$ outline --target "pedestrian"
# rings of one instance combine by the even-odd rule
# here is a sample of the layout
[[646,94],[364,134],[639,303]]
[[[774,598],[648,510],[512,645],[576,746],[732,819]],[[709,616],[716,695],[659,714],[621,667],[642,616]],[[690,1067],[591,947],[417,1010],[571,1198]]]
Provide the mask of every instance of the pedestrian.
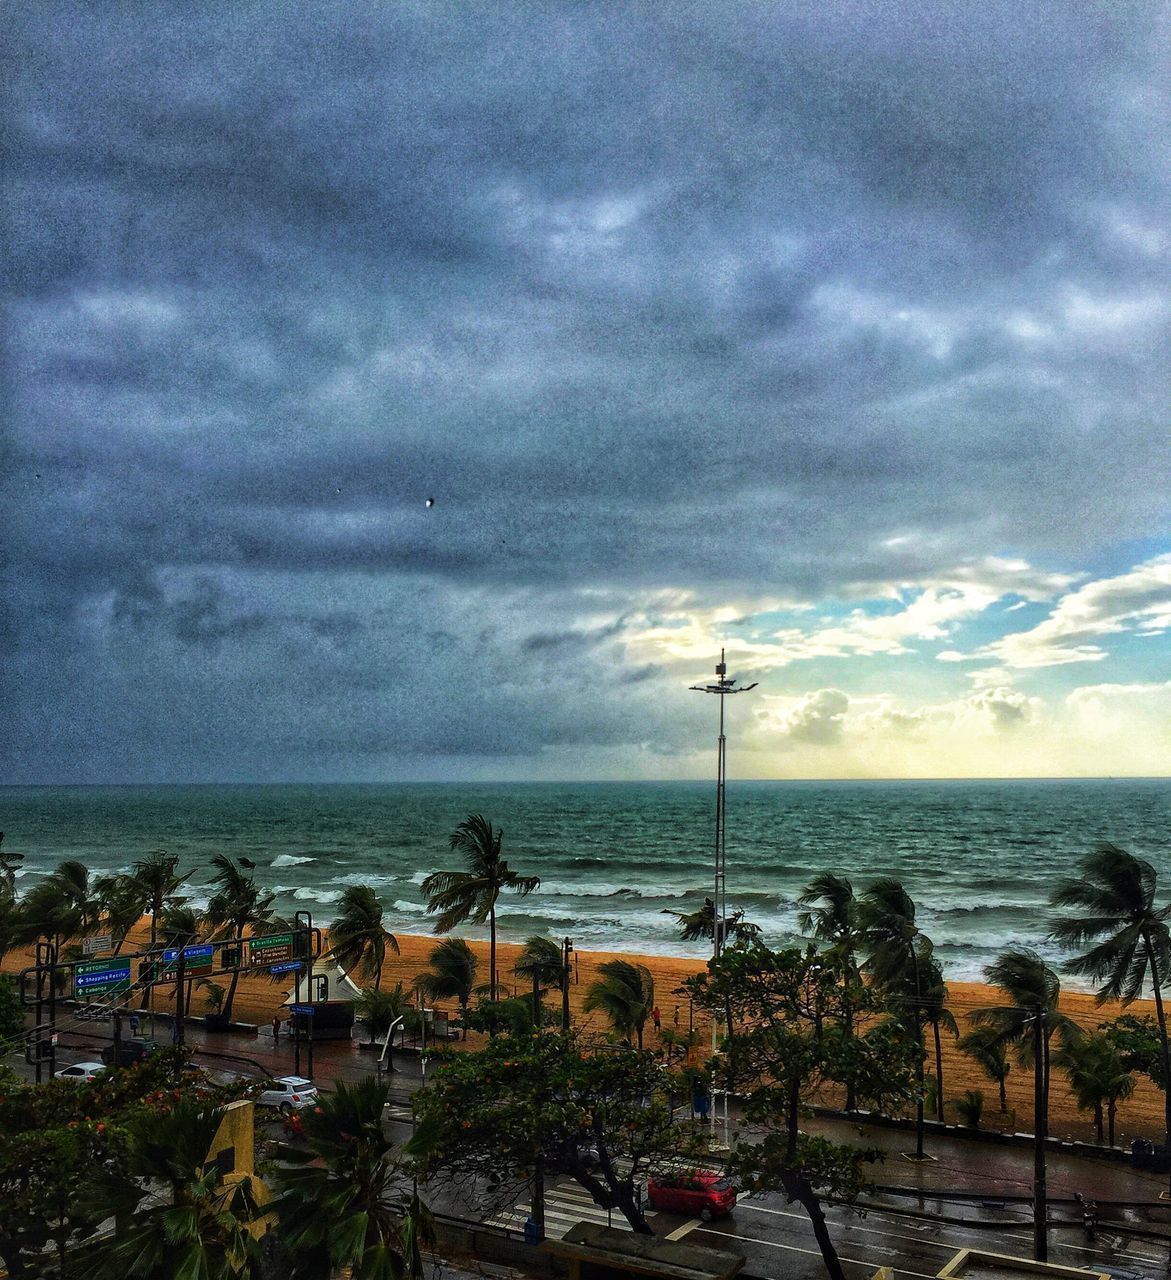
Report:
[[274,1042],[275,1046],[279,1041],[281,1021],[279,1015],[275,1015],[272,1020],[272,1030]]
[[652,1017],[654,1026],[656,1033],[661,1033],[661,1012],[656,1003],[652,1011]]
[[172,1044],[177,1046],[180,1042],[180,1022],[178,1017],[175,1017],[172,1022],[171,1033]]
[[679,1005],[677,1003],[674,1007],[673,1018],[674,1028],[678,1030],[680,1017]]
[[138,1013],[131,1013],[129,1020],[130,1031],[132,1037],[137,1037],[139,1033],[140,1019]]

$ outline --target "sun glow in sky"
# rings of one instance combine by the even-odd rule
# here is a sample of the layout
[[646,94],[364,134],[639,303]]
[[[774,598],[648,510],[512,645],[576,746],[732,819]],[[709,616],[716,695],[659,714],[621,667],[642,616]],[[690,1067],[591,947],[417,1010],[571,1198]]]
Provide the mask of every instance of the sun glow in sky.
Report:
[[329,779],[710,777],[714,768],[715,701],[689,692],[727,648],[729,669],[760,688],[730,704],[732,777],[1035,776],[1171,773],[1171,28],[1163,5],[857,2],[809,6],[340,4],[123,7],[49,2],[13,11],[6,137],[5,396],[5,780],[15,782]]

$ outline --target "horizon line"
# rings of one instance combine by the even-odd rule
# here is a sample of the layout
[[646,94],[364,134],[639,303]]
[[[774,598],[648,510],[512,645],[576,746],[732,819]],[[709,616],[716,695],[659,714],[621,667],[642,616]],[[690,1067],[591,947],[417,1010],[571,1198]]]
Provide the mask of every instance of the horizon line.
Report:
[[[256,780],[243,779],[70,782],[57,781],[0,783],[0,792],[37,789],[90,789],[256,787],[381,787],[448,786],[457,787],[645,785],[649,786],[710,785],[713,779],[706,777],[665,778],[461,779],[393,779],[371,780],[304,779]],[[768,785],[862,784],[973,783],[1162,782],[1171,781],[1171,774],[1114,774],[1110,775],[975,775],[859,777],[730,778],[728,786],[761,784]]]

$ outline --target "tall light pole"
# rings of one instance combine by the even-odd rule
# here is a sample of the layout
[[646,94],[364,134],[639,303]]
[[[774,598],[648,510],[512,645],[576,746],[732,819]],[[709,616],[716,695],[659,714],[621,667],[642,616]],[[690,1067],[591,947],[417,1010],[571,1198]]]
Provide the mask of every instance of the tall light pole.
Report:
[[[713,919],[713,959],[718,960],[721,950],[727,925],[726,870],[726,768],[725,697],[732,694],[747,692],[757,687],[756,683],[739,688],[735,687],[735,679],[728,679],[724,648],[715,670],[716,682],[693,686],[690,690],[719,695],[720,704],[719,733],[718,744],[714,874]],[[712,1054],[714,1059],[717,1048],[716,1016],[713,1010],[712,1021]],[[714,1138],[716,1119],[714,1101],[711,1110],[711,1130]],[[725,1090],[725,1131],[727,1127],[727,1099]]]

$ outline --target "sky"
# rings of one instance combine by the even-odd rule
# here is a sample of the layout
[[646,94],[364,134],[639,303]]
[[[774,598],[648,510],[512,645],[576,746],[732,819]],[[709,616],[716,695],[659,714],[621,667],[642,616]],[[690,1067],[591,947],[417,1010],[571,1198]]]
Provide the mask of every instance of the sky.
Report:
[[553,3],[63,4],[45,0],[8,15],[3,207],[3,776],[9,783],[710,777],[715,770],[716,700],[694,692],[726,647],[729,673],[759,687],[727,704],[731,778],[1171,775],[1171,6],[1155,2]]

